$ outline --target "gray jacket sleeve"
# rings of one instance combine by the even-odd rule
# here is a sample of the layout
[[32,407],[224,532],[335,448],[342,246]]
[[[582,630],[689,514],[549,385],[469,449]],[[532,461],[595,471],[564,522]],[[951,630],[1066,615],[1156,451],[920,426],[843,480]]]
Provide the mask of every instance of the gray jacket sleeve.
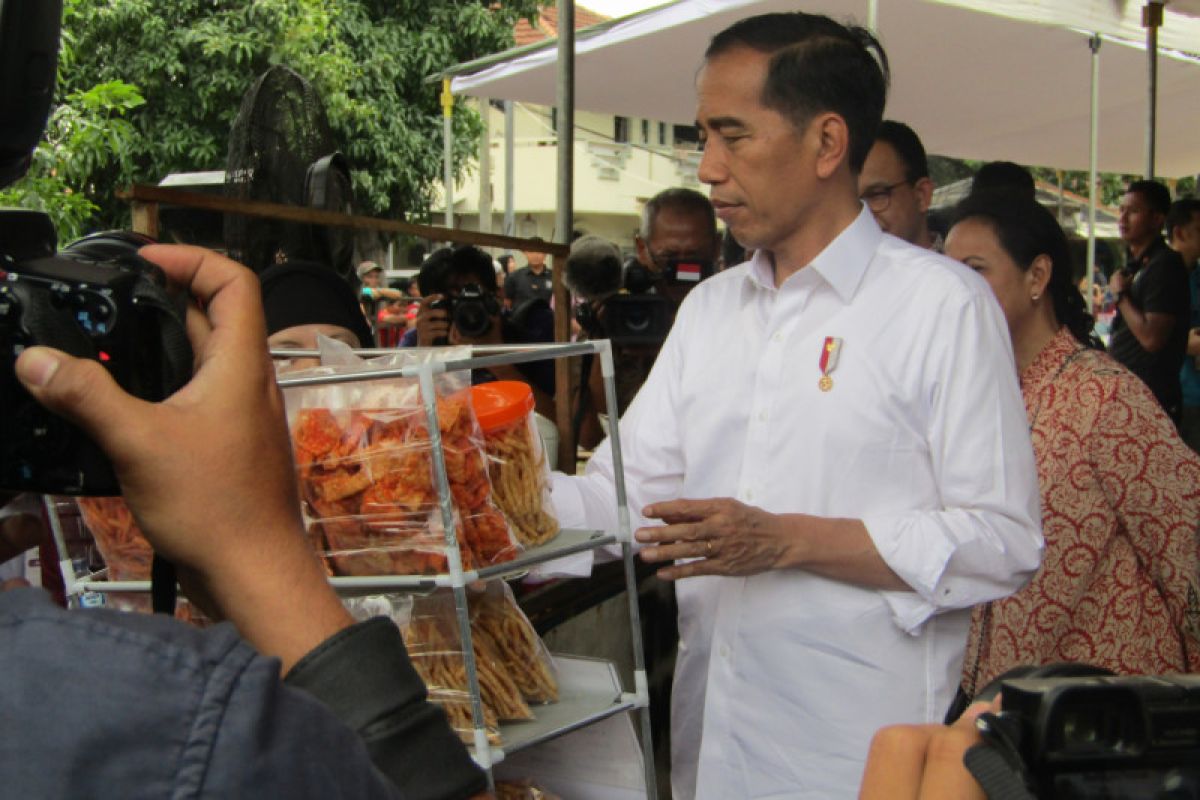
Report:
[[319,700],[362,738],[374,764],[398,786],[408,800],[431,800],[466,797],[487,790],[486,778],[451,728],[442,710],[427,701],[426,687],[409,660],[400,632],[391,621],[381,617],[354,625],[331,637],[296,664],[284,679],[288,685],[304,690]]

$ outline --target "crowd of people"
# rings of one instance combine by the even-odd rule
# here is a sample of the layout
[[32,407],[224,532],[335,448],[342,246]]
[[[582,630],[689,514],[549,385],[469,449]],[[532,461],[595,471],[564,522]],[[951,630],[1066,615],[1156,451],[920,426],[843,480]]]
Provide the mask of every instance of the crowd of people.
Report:
[[[677,588],[679,645],[671,708],[671,787],[678,798],[915,796],[925,780],[977,792],[960,763],[978,705],[951,729],[938,723],[1014,666],[1078,661],[1122,675],[1200,670],[1200,317],[1200,205],[1148,180],[1130,183],[1119,208],[1126,267],[1107,277],[1117,310],[1108,351],[1098,338],[1063,228],[1036,200],[1028,172],[1001,162],[982,171],[945,232],[930,228],[932,188],[926,153],[913,126],[882,118],[891,74],[885,50],[869,31],[809,13],[781,13],[743,19],[712,38],[697,78],[697,122],[704,148],[698,174],[711,195],[671,188],[648,201],[629,265],[614,244],[585,236],[565,262],[580,332],[626,342],[616,410],[606,407],[596,364],[583,366],[576,430],[598,443],[582,474],[555,473],[552,502],[563,526],[618,531],[617,468],[600,416],[619,413],[624,477],[640,557]],[[511,272],[474,246],[434,251],[409,285],[386,287],[378,263],[360,263],[356,290],[319,264],[285,260],[257,276],[209,251],[156,245],[141,252],[200,301],[188,325],[199,365],[192,382],[162,404],[127,396],[98,364],[31,347],[17,361],[17,375],[38,401],[84,428],[111,455],[129,504],[153,546],[178,564],[182,587],[205,612],[234,626],[195,632],[166,620],[62,613],[29,589],[0,594],[6,641],[1,657],[13,697],[34,697],[51,684],[74,724],[17,729],[13,714],[3,714],[9,761],[30,764],[7,783],[23,796],[58,796],[149,780],[164,792],[231,795],[466,797],[487,786],[412,670],[395,626],[381,620],[353,624],[305,543],[282,408],[266,346],[311,350],[319,334],[361,347],[552,342],[551,274],[539,251]],[[555,387],[548,361],[479,370],[473,380],[519,379],[533,386],[537,408],[549,416]],[[724,264],[717,219],[747,258]],[[46,754],[87,765],[88,777],[47,767]],[[662,337],[639,337],[637,325],[663,315]],[[36,533],[12,523],[0,530],[24,546]]]

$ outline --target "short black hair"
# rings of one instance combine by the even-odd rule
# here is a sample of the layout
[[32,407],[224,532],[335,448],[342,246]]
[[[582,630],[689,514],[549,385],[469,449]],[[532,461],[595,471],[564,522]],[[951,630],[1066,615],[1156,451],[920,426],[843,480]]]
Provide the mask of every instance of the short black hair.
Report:
[[659,214],[665,209],[694,214],[704,218],[711,232],[712,241],[715,246],[718,238],[715,211],[710,199],[702,193],[689,188],[673,187],[660,192],[646,202],[642,212],[640,234],[643,240],[648,242],[652,237],[655,222]]
[[929,178],[928,161],[926,151],[919,137],[911,127],[904,123],[893,120],[884,120],[879,127],[875,142],[885,142],[893,148],[905,167],[905,179],[912,184],[923,178]]
[[1171,200],[1170,192],[1166,186],[1158,181],[1144,179],[1132,182],[1126,189],[1126,193],[1135,193],[1140,195],[1150,206],[1152,210],[1165,216],[1170,212]]
[[1181,198],[1172,203],[1165,222],[1166,234],[1169,241],[1173,235],[1175,228],[1189,224],[1195,215],[1200,213],[1200,198],[1190,197]]
[[788,117],[796,128],[802,130],[818,113],[833,112],[845,119],[849,133],[849,166],[854,173],[860,172],[882,119],[890,75],[887,57],[880,43],[871,32],[860,26],[842,24],[826,16],[799,12],[781,12],[746,18],[725,29],[713,38],[705,54],[706,61],[740,46],[771,56],[761,98],[762,104]]
[[992,161],[981,166],[974,176],[970,194],[999,191],[1015,193],[1031,200],[1036,200],[1036,191],[1034,179],[1031,172],[1023,166],[1010,161]]
[[463,245],[455,248],[445,247],[433,252],[422,265],[417,278],[421,295],[445,294],[451,285],[453,277],[467,276],[487,290],[494,293],[498,287],[495,269],[491,257],[477,247],[470,245]]

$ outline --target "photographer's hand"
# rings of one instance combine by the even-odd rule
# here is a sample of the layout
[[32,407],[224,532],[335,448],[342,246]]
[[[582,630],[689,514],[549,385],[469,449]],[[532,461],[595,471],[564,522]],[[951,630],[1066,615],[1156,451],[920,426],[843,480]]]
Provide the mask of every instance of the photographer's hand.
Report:
[[27,349],[16,362],[17,375],[38,402],[82,427],[110,456],[129,506],[154,548],[177,565],[186,592],[207,600],[264,654],[280,657],[285,671],[304,654],[352,621],[329,586],[320,565],[305,539],[282,401],[268,354],[258,283],[251,271],[210,251],[191,247],[151,246],[140,254],[162,267],[171,281],[188,289],[206,310],[188,309],[188,332],[196,357],[196,373],[188,384],[162,403],[148,403],[123,392],[98,362],[73,358],[44,346]]
[[443,295],[435,294],[426,297],[421,300],[416,317],[417,342],[418,346],[425,347],[437,346],[438,344],[447,342],[450,334],[450,321],[447,309],[431,307],[433,303],[444,299]]
[[986,795],[962,762],[967,749],[982,741],[975,727],[975,719],[984,712],[999,713],[1001,700],[998,696],[993,702],[978,702],[969,707],[953,725],[895,725],[886,727],[877,732],[872,741],[859,794],[861,800],[986,800]]

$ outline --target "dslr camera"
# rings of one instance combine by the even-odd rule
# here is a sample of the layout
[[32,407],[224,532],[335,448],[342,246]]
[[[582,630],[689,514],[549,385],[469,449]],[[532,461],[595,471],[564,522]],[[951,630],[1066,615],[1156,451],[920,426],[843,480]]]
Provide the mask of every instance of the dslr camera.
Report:
[[[57,235],[48,216],[32,211],[0,208],[0,408],[0,488],[75,495],[111,495],[121,493],[110,463],[97,446],[76,427],[40,407],[15,377],[14,363],[25,347],[47,345],[77,357],[98,360],[125,391],[152,402],[166,398],[190,379],[193,361],[184,323],[186,297],[169,295],[161,271],[135,254],[149,238],[118,232],[87,237],[57,253]],[[0,5],[0,118],[6,121],[0,136],[0,186],[8,185],[24,174],[46,121],[55,80],[61,7],[59,0],[5,0]]]
[[[452,324],[463,337],[477,338],[486,334],[491,328],[492,318],[500,313],[500,305],[494,293],[488,292],[479,283],[470,283],[462,287],[455,295],[444,294],[442,298],[430,303],[430,308],[446,310]],[[437,344],[447,344],[442,341]]]
[[[984,718],[983,732],[987,746],[1000,751],[1011,769],[1021,777],[1026,789],[1038,798],[1104,798],[1112,800],[1155,798],[1200,798],[1200,676],[1176,675],[1157,677],[1090,677],[1007,680],[1001,684],[1002,713]],[[992,790],[981,780],[990,796],[1008,796]]]

